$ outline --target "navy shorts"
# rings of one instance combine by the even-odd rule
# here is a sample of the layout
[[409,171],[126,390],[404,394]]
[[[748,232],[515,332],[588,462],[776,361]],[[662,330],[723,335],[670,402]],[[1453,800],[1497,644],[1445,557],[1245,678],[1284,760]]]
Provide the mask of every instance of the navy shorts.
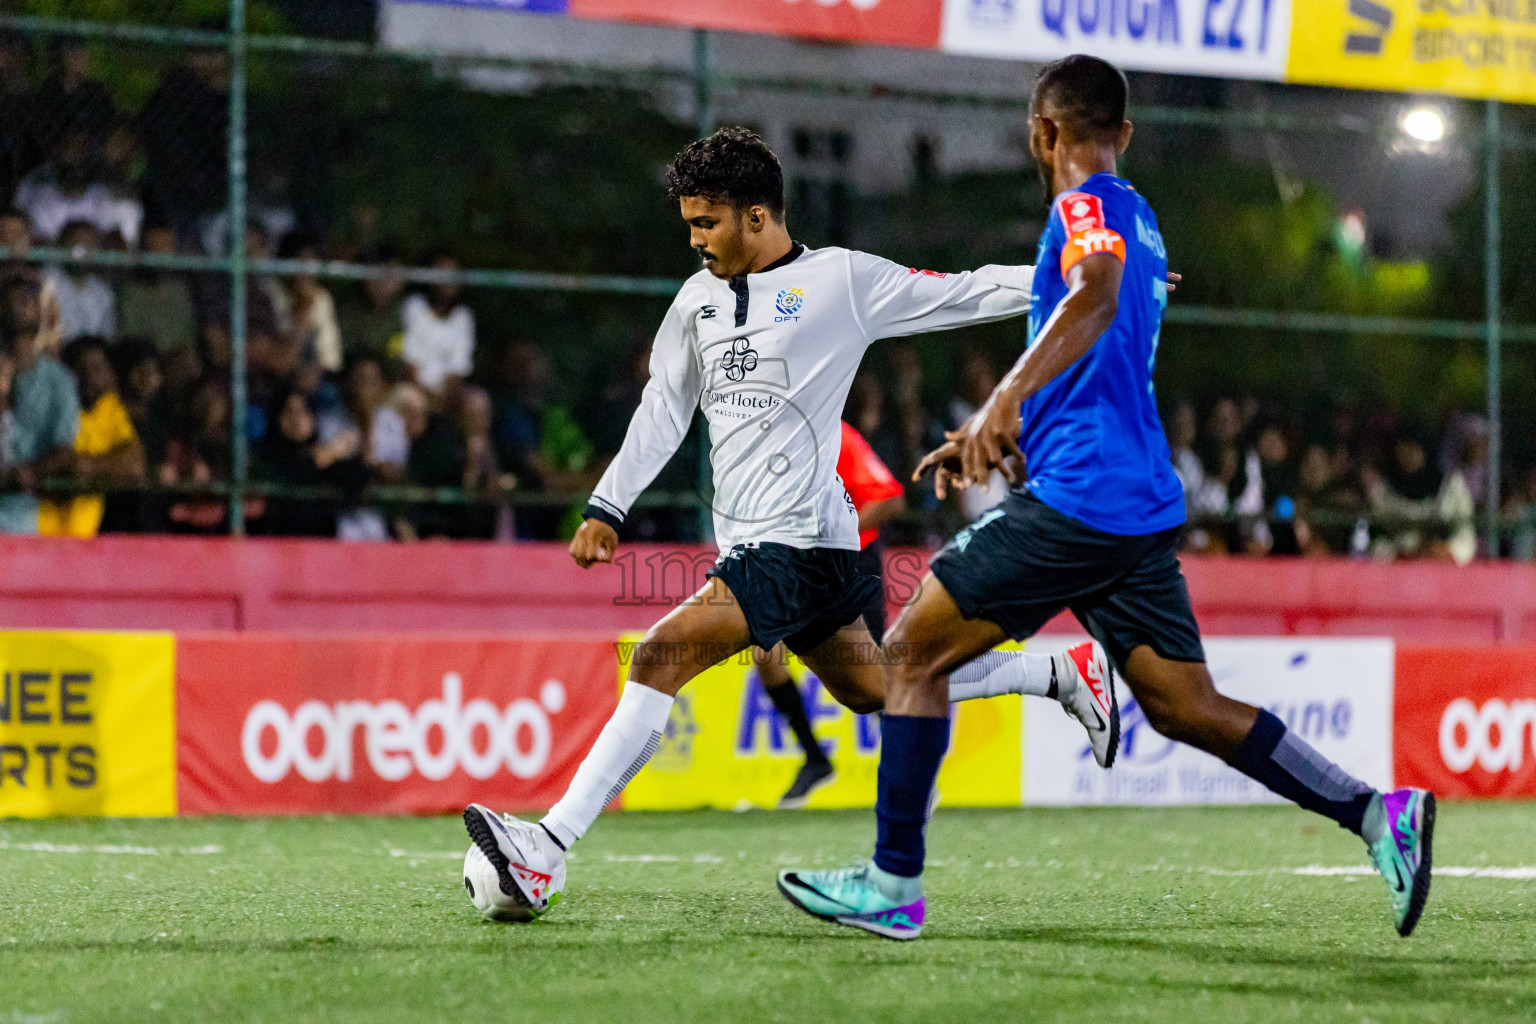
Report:
[[732,547],[705,575],[720,578],[730,590],[744,613],[753,644],[770,651],[781,641],[796,655],[803,655],[834,635],[839,629],[859,618],[881,590],[878,578],[862,574],[857,568],[858,552],[824,548],[803,549],[777,543],[769,542]]
[[930,568],[966,618],[993,621],[1016,641],[1030,637],[1061,611],[1068,608],[1122,669],[1130,651],[1144,644],[1165,660],[1203,663],[1205,655],[1176,553],[1181,527],[1148,535],[1124,536],[1098,531],[1050,507],[1026,492],[1017,491],[957,535],[933,557]]

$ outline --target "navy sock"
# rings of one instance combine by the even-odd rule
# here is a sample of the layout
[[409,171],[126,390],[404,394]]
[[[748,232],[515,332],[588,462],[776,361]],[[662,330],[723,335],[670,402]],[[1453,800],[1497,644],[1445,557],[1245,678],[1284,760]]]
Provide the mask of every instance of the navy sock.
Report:
[[1271,713],[1260,709],[1257,721],[1230,762],[1231,766],[1302,807],[1330,818],[1357,835],[1361,834],[1363,817],[1375,792],[1371,787],[1349,775],[1318,752]]
[[876,811],[878,828],[874,862],[883,870],[899,876],[916,877],[922,873],[925,854],[925,834],[928,806],[935,781],[949,741],[949,719],[891,715],[882,717],[882,744],[878,778]]

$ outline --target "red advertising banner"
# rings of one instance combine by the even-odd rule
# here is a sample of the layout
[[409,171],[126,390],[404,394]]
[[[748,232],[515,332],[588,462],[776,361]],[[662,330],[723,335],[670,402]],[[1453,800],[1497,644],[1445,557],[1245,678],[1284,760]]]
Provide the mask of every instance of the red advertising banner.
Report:
[[182,813],[282,814],[305,813],[429,813],[455,810],[474,800],[507,810],[543,808],[555,803],[616,704],[616,656],[612,642],[596,639],[413,638],[382,635],[300,636],[253,633],[178,637],[176,696],[179,805]]
[[705,0],[571,0],[567,12],[576,17],[656,23],[851,42],[933,48],[939,44],[944,0]]
[[1394,748],[1395,784],[1426,787],[1445,797],[1489,797],[1536,796],[1536,668],[1536,647],[1511,645],[1470,648],[1426,648],[1399,646],[1396,654]]

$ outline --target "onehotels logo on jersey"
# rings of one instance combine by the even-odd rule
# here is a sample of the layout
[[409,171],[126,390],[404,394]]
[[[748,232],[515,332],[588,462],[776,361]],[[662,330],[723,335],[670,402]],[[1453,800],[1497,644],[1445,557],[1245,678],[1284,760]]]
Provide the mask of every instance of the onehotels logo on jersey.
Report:
[[167,815],[176,813],[174,697],[175,646],[170,634],[62,632],[0,632],[0,816],[95,815]]

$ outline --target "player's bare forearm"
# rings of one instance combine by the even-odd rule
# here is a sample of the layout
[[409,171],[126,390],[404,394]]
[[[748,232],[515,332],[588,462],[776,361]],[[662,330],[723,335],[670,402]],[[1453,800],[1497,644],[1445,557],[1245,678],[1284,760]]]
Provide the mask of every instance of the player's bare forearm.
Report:
[[616,531],[608,524],[598,519],[588,518],[579,527],[569,547],[569,553],[579,566],[584,569],[595,563],[611,563],[618,543]]
[[868,504],[858,512],[858,528],[861,532],[879,527],[885,523],[897,518],[904,513],[906,506],[905,496],[897,496]]
[[1112,254],[1100,253],[1081,260],[1068,273],[1068,292],[1040,333],[1038,340],[1021,357],[995,390],[993,399],[1005,399],[1017,404],[1026,400],[1062,373],[1085,354],[1113,322],[1118,310],[1118,295],[1124,267],[1120,259]]

